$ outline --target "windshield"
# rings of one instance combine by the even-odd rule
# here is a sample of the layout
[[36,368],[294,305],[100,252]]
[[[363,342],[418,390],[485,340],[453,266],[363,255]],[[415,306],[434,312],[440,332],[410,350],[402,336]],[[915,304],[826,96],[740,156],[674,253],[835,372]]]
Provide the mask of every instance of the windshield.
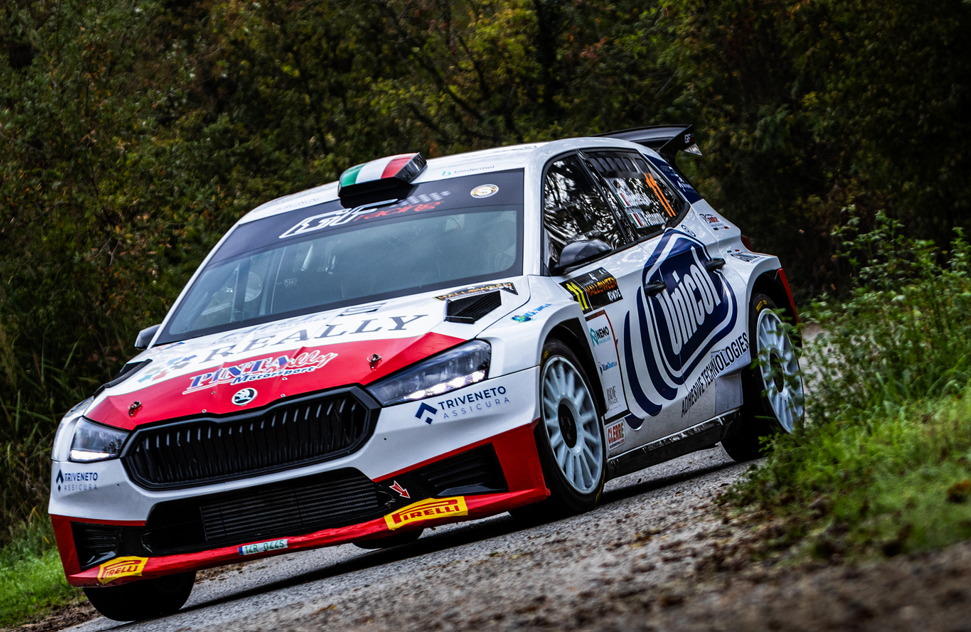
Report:
[[414,187],[407,199],[380,207],[343,209],[338,201],[323,203],[239,226],[214,255],[188,291],[158,342],[166,343],[303,314],[522,274],[523,174],[520,170],[430,182]]

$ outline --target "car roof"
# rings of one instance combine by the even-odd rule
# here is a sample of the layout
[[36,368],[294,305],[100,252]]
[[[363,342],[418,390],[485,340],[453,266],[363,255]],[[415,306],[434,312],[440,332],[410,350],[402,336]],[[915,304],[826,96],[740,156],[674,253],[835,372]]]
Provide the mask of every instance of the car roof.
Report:
[[[506,146],[429,159],[426,169],[414,180],[415,184],[479,173],[525,168],[530,165],[541,166],[552,157],[561,153],[581,148],[625,148],[655,154],[652,150],[624,140],[584,137],[554,141]],[[261,205],[244,216],[238,223],[243,224],[279,214],[338,199],[338,181],[272,200]]]

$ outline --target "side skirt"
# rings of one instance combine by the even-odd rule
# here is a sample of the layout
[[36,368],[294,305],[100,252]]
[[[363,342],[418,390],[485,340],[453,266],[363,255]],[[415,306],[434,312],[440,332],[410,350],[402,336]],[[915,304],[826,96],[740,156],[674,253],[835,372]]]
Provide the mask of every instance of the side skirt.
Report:
[[728,435],[732,426],[741,415],[738,409],[712,419],[628,452],[609,460],[607,466],[607,479],[613,479],[701,449],[712,447]]

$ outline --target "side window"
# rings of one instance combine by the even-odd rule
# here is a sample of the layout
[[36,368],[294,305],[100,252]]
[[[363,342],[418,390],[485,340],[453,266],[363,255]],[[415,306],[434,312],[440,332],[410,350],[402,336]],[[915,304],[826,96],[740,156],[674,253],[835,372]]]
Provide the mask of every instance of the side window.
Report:
[[555,160],[548,168],[543,187],[543,208],[544,226],[547,237],[546,250],[547,264],[551,266],[557,264],[562,247],[572,242],[587,239],[600,239],[615,249],[625,241],[615,218],[599,189],[591,179],[576,155]]
[[603,178],[605,187],[613,196],[628,229],[639,238],[657,233],[680,216],[685,204],[664,178],[657,173],[640,154],[632,152],[591,152],[588,157],[596,173]]

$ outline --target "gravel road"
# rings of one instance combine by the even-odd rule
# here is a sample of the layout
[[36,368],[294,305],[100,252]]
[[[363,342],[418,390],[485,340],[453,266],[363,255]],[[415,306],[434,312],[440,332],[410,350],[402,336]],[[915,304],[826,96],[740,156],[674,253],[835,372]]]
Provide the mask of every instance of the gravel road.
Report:
[[[417,543],[372,553],[349,545],[277,557],[231,567],[200,579],[183,611],[154,621],[123,625],[98,617],[69,629],[81,632],[115,629],[149,631],[236,630],[390,632],[437,630],[562,630],[633,631],[838,630],[971,632],[971,540],[939,551],[853,565],[820,562],[762,563],[752,559],[751,543],[765,536],[766,525],[743,525],[720,517],[713,504],[718,494],[749,467],[733,463],[719,446],[608,483],[601,507],[581,516],[528,528],[505,515],[428,531]],[[61,627],[52,619],[23,630],[51,630]]]
[[689,455],[608,483],[601,507],[584,515],[527,528],[506,514],[428,531],[417,543],[372,553],[347,545],[265,559],[196,583],[189,601],[180,613],[157,620],[124,626],[100,617],[70,629],[79,632],[91,632],[119,627],[135,631],[182,631],[206,629],[262,630],[312,628],[348,629],[362,624],[369,629],[464,629],[476,627],[560,626],[554,618],[598,617],[594,610],[584,615],[585,602],[598,603],[597,596],[613,584],[668,585],[689,572],[693,561],[682,543],[691,542],[716,526],[708,504],[747,467],[734,463],[720,447]]

